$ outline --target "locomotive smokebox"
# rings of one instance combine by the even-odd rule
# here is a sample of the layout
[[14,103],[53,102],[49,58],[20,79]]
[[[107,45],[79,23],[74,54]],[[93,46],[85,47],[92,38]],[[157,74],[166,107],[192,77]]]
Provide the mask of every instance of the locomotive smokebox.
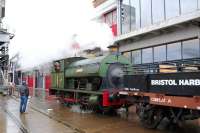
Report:
[[109,85],[113,88],[119,88],[123,87],[123,78],[124,76],[123,65],[119,63],[114,63],[116,64],[110,64],[110,65],[107,72],[107,77]]

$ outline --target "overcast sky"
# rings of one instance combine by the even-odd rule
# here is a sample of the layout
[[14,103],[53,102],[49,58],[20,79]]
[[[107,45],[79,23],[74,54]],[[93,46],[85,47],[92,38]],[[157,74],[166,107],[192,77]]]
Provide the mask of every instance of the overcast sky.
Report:
[[104,24],[100,24],[90,20],[96,15],[94,9],[92,5],[92,0],[6,0],[6,17],[4,20],[5,24],[9,30],[11,32],[15,34],[15,36],[10,45],[10,54],[12,57],[15,53],[20,52],[22,58],[21,62],[23,67],[29,67],[37,65],[39,63],[45,62],[60,57],[74,55],[75,51],[71,49],[72,37],[74,34],[78,34],[76,39],[79,43],[82,49],[90,48],[96,46],[94,45],[100,46],[105,49],[112,41],[112,34],[108,26]]

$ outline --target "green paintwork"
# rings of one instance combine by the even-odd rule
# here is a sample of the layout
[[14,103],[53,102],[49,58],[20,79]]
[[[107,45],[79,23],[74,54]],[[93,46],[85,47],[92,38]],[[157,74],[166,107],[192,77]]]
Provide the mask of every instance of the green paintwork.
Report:
[[[65,69],[64,68],[65,71],[56,72],[52,72],[52,88],[56,88],[59,90],[63,90],[66,88],[68,89],[66,90],[74,89],[75,87],[76,78],[87,77],[91,77],[95,76],[96,77],[100,77],[105,78],[107,74],[110,64],[117,63],[126,64],[130,66],[131,65],[129,60],[125,57],[123,56],[110,55],[106,56],[103,56],[90,59],[76,58],[72,58],[68,59],[68,58],[63,60]],[[104,88],[106,87],[102,86],[100,86]]]
[[97,104],[99,99],[98,100],[99,96],[97,95],[91,95],[89,98],[89,103],[92,104]]
[[64,88],[64,73],[58,73],[58,83],[57,81],[58,85],[58,88]]
[[64,67],[66,68],[73,62],[85,59],[87,58],[81,57],[72,57],[64,59],[64,64],[65,66]]
[[109,55],[111,56],[107,56],[103,61],[102,59],[101,65],[99,70],[99,74],[101,77],[105,77],[106,76],[109,65],[110,64],[115,63],[119,63],[124,64],[131,65],[130,61],[125,57],[121,55],[119,56],[113,55]]
[[78,61],[75,62],[71,64],[66,68],[65,73],[65,77],[68,78],[82,77],[97,76],[104,77],[106,76],[109,65],[109,64],[116,63],[129,64],[130,66],[130,63],[127,58],[123,57],[125,56],[107,55],[109,56],[103,56],[90,59],[86,59]]
[[52,76],[51,81],[51,85],[53,88],[57,88],[57,86],[56,82],[57,78],[55,77],[57,77],[57,73],[51,73]]
[[52,87],[55,88],[64,88],[64,73],[52,73]]
[[54,66],[54,65],[57,61],[60,65],[60,72],[62,72],[66,69],[65,68],[69,67],[67,66],[69,65],[73,62],[80,60],[85,59],[84,57],[69,57],[71,58],[62,59],[54,61],[52,65],[53,65],[52,68],[52,72],[56,72]]
[[75,82],[74,79],[70,79],[66,80],[66,88],[71,89],[75,88],[74,83]]

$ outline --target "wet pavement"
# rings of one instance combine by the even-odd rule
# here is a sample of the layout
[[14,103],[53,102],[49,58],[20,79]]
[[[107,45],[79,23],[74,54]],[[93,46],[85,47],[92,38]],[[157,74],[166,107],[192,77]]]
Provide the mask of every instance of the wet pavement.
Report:
[[54,99],[43,100],[41,99],[36,98],[32,98],[31,103],[33,106],[42,111],[52,118],[60,121],[82,132],[91,133],[134,133],[132,132],[139,133],[186,133],[190,132],[195,133],[200,133],[200,126],[198,126],[198,121],[186,122],[188,123],[184,125],[180,128],[172,130],[172,131],[168,129],[162,129],[154,130],[146,129],[141,126],[135,113],[130,111],[129,116],[130,117],[112,116],[108,116],[100,114],[88,113],[81,113],[75,109],[75,112],[70,108],[64,106],[64,105],[60,104],[58,100]]
[[[69,133],[73,132],[90,133],[144,133],[200,133],[200,126],[198,126],[198,121],[188,122],[180,128],[174,129],[175,130],[163,129],[153,130],[147,129],[142,127],[139,122],[137,117],[134,112],[129,112],[129,117],[113,116],[109,116],[100,114],[88,113],[79,112],[77,106],[73,106],[73,112],[72,109],[65,106],[59,103],[59,101],[55,98],[42,99],[34,97],[32,97],[29,104],[28,113],[23,115],[19,115],[18,110],[19,102],[18,104],[18,99],[14,98],[4,98],[3,102],[4,101],[7,105],[7,107],[11,113],[13,113],[24,125],[31,132],[35,133],[46,132],[51,133],[65,132]],[[3,127],[5,131],[7,126],[6,126],[4,122]],[[12,127],[15,129],[18,127]]]
[[11,118],[5,113],[3,109],[0,109],[0,133],[22,133],[18,126],[16,124],[12,119],[13,118]]
[[29,107],[28,110],[28,112],[24,114],[20,114],[19,111],[19,102],[9,97],[4,97],[0,96],[0,104],[2,109],[0,110],[2,111],[0,115],[3,116],[0,120],[1,126],[1,133],[16,133],[20,132],[25,133],[29,132],[32,133],[75,133],[78,132],[74,130],[67,126],[60,123],[56,121],[51,119],[45,115],[36,111]]

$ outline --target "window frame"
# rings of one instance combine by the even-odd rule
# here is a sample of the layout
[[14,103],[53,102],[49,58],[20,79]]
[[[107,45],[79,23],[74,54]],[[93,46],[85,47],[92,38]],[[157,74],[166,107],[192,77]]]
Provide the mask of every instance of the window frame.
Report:
[[[150,14],[147,15],[151,15],[147,17],[144,17],[144,18],[147,18],[148,22],[146,21],[144,24],[143,21],[142,21],[143,15],[142,14],[144,13],[142,12],[142,0],[140,0],[140,20],[141,22],[140,22],[140,26],[141,28],[147,27],[153,24],[152,22],[152,0],[146,0],[146,1],[150,1]],[[149,18],[150,17],[150,19]],[[144,1],[144,0],[143,0]],[[144,3],[145,3],[145,2]],[[150,20],[150,21],[149,20]],[[147,22],[147,23],[146,22]],[[150,22],[150,23],[149,23]]]
[[[162,44],[162,45],[155,46],[153,47],[154,51],[153,49],[154,54],[153,52],[154,58],[153,57],[154,60],[152,61],[157,62],[167,61],[167,45],[166,44]],[[159,47],[163,47],[164,45],[165,49],[165,58],[166,59],[157,61],[154,59],[156,59],[155,56],[155,52],[156,50],[155,49]]]
[[[145,48],[141,49],[142,56],[140,57],[142,57],[142,61],[141,64],[153,63],[154,62],[153,59],[153,47],[147,47],[149,48]],[[144,62],[143,58],[144,54],[144,50],[148,50],[146,49],[151,49],[151,61],[149,62]]]
[[[200,56],[200,40],[198,39],[190,39],[192,40],[188,40],[182,41],[182,59],[188,59],[199,58]],[[197,57],[184,57],[184,46],[186,45],[190,45],[192,44],[187,44],[183,45],[185,44],[183,43],[189,41],[197,41],[197,45],[196,43],[193,44],[198,46],[198,53]]]
[[[200,58],[200,38],[196,37],[192,37],[194,38],[190,38],[182,40],[172,42],[160,44],[159,45],[155,45],[151,47],[140,48],[138,49],[128,51],[122,52],[122,54],[128,52],[130,52],[131,58],[131,63],[133,63],[134,65],[145,64],[157,63],[161,62],[170,61],[180,60],[191,59]],[[198,41],[197,45],[199,46],[199,53],[198,57],[186,58],[183,57],[183,44],[185,41],[189,41],[191,40],[196,40]],[[168,59],[168,55],[169,47],[167,46],[171,45],[176,44],[178,43],[180,46],[180,50],[181,50],[180,52],[181,56],[180,54],[180,59]],[[155,61],[155,48],[160,46],[165,46],[166,51],[165,60],[163,61]],[[143,51],[145,49],[147,49],[150,48],[152,49],[152,61],[150,62],[144,62],[143,59],[144,54]],[[135,64],[134,63],[132,59],[133,53],[135,51],[140,51],[140,63]]]
[[136,64],[142,64],[142,49],[138,49],[136,50],[131,51],[131,62],[134,63],[133,60],[133,52],[139,51],[140,53],[140,57],[139,61],[140,59],[139,63]]

